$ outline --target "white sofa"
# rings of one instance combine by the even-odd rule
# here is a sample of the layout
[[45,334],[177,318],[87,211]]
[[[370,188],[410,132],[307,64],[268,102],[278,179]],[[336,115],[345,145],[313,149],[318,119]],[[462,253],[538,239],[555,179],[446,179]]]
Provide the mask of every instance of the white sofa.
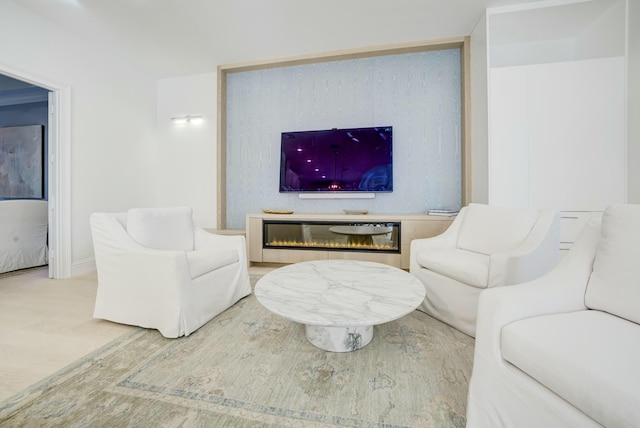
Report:
[[144,208],[132,209],[124,213],[93,213],[90,220],[95,253],[98,279],[98,287],[93,317],[157,330],[165,337],[172,338],[189,335],[210,320],[252,292],[248,272],[245,238],[241,236],[228,236],[209,233],[193,224],[191,208],[185,207],[169,208]]
[[596,219],[587,225],[570,251],[555,269],[543,277],[518,286],[485,291],[480,298],[474,364],[468,396],[467,428],[530,427],[640,427],[640,205],[616,205],[606,208],[601,222]]
[[553,268],[557,264],[559,253],[559,215],[558,211],[511,208],[472,203],[462,209],[449,228],[442,234],[432,238],[416,239],[411,242],[410,257],[410,273],[420,279],[427,291],[426,297],[419,309],[471,336],[475,336],[478,297],[485,289],[524,282],[540,276]]
[[48,264],[48,202],[41,200],[1,200],[0,205],[0,273],[44,265]]

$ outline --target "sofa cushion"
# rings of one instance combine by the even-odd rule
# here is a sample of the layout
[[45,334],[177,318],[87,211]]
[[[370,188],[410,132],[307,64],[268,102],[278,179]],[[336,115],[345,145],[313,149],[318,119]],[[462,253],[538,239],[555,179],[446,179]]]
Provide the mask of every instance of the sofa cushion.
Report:
[[234,263],[239,261],[238,252],[234,250],[222,249],[205,249],[207,250],[190,251],[186,253],[191,278],[194,279],[200,276],[220,268]]
[[146,247],[161,250],[169,250],[192,251],[194,248],[194,229],[192,217],[192,209],[187,207],[177,207],[173,208],[137,208],[128,210],[127,226],[127,230],[130,236],[140,244]]
[[487,255],[459,249],[438,249],[434,250],[424,250],[417,253],[416,258],[418,264],[425,268],[468,285],[479,288],[486,288],[488,281],[489,265],[490,257]]
[[592,271],[585,296],[585,303],[587,307],[605,311],[640,324],[640,260],[637,255],[640,251],[640,205],[614,205],[607,208],[603,215],[601,237],[597,248]]
[[458,237],[457,247],[463,249],[489,255],[513,249],[523,243],[532,229],[538,218],[538,212],[535,210],[500,207],[473,203],[468,205]]
[[501,345],[503,358],[604,426],[637,426],[640,419],[640,372],[637,358],[640,353],[640,325],[600,311],[585,310],[580,311],[536,317],[514,322],[502,328]]

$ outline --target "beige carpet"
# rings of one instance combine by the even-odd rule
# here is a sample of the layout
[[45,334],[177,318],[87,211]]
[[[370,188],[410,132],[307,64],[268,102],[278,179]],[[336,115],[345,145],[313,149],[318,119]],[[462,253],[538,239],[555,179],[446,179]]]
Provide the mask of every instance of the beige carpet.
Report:
[[157,331],[139,329],[121,338],[8,400],[0,404],[0,426],[31,427],[47,426],[84,427],[277,427],[464,427],[467,389],[472,366],[474,340],[418,311],[396,321],[375,327],[373,341],[359,352],[331,353],[314,348],[304,337],[304,327],[271,314],[250,295],[188,337],[179,339],[165,339]]

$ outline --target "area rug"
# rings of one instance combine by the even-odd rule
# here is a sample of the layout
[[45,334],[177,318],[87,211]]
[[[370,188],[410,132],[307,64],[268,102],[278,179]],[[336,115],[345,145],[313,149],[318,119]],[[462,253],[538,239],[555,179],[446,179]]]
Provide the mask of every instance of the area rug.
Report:
[[467,389],[472,367],[474,340],[418,311],[396,321],[374,327],[373,341],[361,350],[345,353],[330,353],[316,348],[306,340],[302,325],[283,319],[263,308],[251,294],[186,338],[166,339],[154,330],[137,329],[0,404],[0,427],[62,426],[67,427],[261,427],[464,427]]

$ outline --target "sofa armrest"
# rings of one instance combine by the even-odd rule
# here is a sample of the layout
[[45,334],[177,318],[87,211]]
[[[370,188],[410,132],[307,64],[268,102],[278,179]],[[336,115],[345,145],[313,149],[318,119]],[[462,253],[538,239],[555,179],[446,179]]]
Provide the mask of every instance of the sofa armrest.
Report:
[[559,254],[560,214],[556,211],[544,210],[540,212],[538,220],[524,242],[515,249],[507,252],[495,253],[491,255],[488,287],[521,283],[534,279],[551,270],[557,263]]
[[500,341],[502,327],[514,321],[549,314],[585,310],[584,295],[591,272],[595,253],[600,234],[600,223],[595,221],[586,226],[571,250],[554,270],[536,279],[513,287],[500,287],[486,290],[481,293],[479,301],[476,334],[476,358],[501,358]]

